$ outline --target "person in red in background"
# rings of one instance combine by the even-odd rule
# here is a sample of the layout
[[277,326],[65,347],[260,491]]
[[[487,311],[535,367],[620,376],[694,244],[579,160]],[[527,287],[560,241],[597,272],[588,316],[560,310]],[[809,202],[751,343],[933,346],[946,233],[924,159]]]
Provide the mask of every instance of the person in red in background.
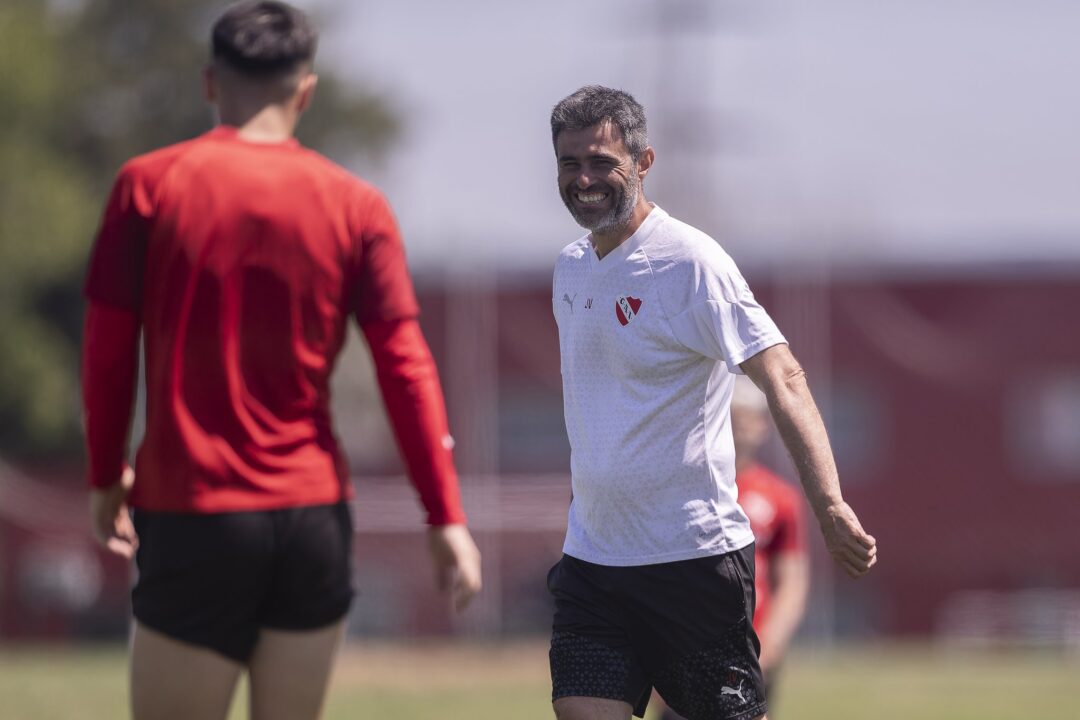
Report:
[[[736,378],[731,405],[731,424],[736,456],[736,479],[739,503],[749,518],[755,537],[755,611],[753,624],[761,643],[759,659],[764,675],[766,698],[773,701],[777,674],[787,651],[789,643],[802,620],[809,589],[809,559],[805,541],[803,499],[798,490],[758,462],[758,455],[769,436],[771,428],[769,408],[764,394],[744,375]],[[680,720],[680,715],[665,707],[661,720]]]
[[[416,320],[418,309],[399,234],[388,203],[378,190],[297,143],[292,131],[313,97],[316,32],[302,13],[280,2],[243,2],[229,8],[214,26],[204,87],[221,123],[203,136],[131,159],[119,172],[88,264],[83,383],[93,530],[110,551],[137,561],[139,573],[133,594],[131,697],[134,718],[225,718],[240,673],[249,672],[251,716],[260,720],[317,718],[351,601],[351,521],[346,503],[352,493],[348,469],[331,424],[329,379],[352,315],[371,349],[384,401],[412,480],[427,511],[430,546],[438,577],[461,609],[480,588],[480,555],[464,523],[442,392],[431,355]],[[140,331],[146,352],[146,432],[133,473],[123,462],[135,391]]]
[[736,455],[736,482],[739,492],[739,502],[748,516],[756,538],[755,564],[757,572],[754,626],[762,643],[760,658],[768,689],[772,686],[789,644],[803,617],[809,586],[809,559],[805,541],[803,499],[798,490],[758,462],[758,454],[769,436],[771,427],[766,397],[750,382],[737,377],[732,403],[732,426]]

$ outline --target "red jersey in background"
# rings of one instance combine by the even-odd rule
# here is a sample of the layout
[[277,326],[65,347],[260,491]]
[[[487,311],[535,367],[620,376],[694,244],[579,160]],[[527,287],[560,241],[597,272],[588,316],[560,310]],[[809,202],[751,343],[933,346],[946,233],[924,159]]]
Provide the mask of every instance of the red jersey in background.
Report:
[[737,474],[738,502],[749,518],[756,540],[755,550],[756,606],[754,621],[755,629],[760,630],[768,616],[772,591],[771,564],[777,556],[787,553],[806,553],[802,497],[798,490],[761,465],[755,464]]

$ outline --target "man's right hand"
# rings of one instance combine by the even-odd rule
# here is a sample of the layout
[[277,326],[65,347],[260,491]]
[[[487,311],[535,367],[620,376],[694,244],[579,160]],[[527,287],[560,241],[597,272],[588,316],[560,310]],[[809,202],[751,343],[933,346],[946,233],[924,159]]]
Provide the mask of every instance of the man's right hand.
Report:
[[846,502],[840,502],[831,506],[818,518],[827,548],[835,561],[853,578],[862,577],[877,561],[877,547],[875,538],[866,533],[854,512]]
[[97,541],[111,552],[128,560],[133,559],[138,546],[138,538],[127,509],[126,498],[134,483],[134,471],[126,466],[119,481],[113,485],[106,488],[95,488],[91,490],[90,503],[91,529]]
[[481,558],[480,553],[466,526],[459,524],[442,525],[429,528],[429,546],[436,573],[436,581],[441,591],[450,590],[456,611],[462,611],[481,589]]

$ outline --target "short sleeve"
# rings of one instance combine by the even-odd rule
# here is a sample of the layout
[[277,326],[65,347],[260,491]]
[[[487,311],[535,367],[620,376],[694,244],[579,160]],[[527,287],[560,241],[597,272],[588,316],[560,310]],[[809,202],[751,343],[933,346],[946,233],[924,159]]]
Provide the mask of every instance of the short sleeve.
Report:
[[787,342],[776,325],[762,306],[757,302],[746,281],[728,256],[718,250],[718,254],[701,261],[696,268],[693,295],[688,306],[671,319],[672,330],[678,340],[689,348],[705,356],[724,361],[732,372],[742,374],[738,365],[768,347]]
[[137,174],[127,166],[117,177],[107,202],[103,218],[92,248],[84,285],[84,295],[91,300],[139,313],[142,305],[147,243],[152,211],[150,198],[137,179]]
[[374,322],[415,318],[420,313],[408,267],[400,233],[389,204],[380,193],[375,192],[366,199],[367,207],[359,234],[359,263],[352,295],[352,309],[361,325]]

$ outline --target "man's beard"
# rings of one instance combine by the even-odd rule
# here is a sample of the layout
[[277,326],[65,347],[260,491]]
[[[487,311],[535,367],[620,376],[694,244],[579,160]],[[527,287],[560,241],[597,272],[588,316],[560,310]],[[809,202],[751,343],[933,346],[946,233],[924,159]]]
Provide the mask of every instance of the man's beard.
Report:
[[566,207],[576,222],[582,227],[594,233],[605,234],[615,232],[625,227],[630,221],[639,197],[641,186],[637,174],[631,176],[625,186],[616,185],[610,186],[615,197],[611,210],[600,216],[580,214],[578,208],[574,205],[573,194],[580,191],[576,188],[560,193]]

